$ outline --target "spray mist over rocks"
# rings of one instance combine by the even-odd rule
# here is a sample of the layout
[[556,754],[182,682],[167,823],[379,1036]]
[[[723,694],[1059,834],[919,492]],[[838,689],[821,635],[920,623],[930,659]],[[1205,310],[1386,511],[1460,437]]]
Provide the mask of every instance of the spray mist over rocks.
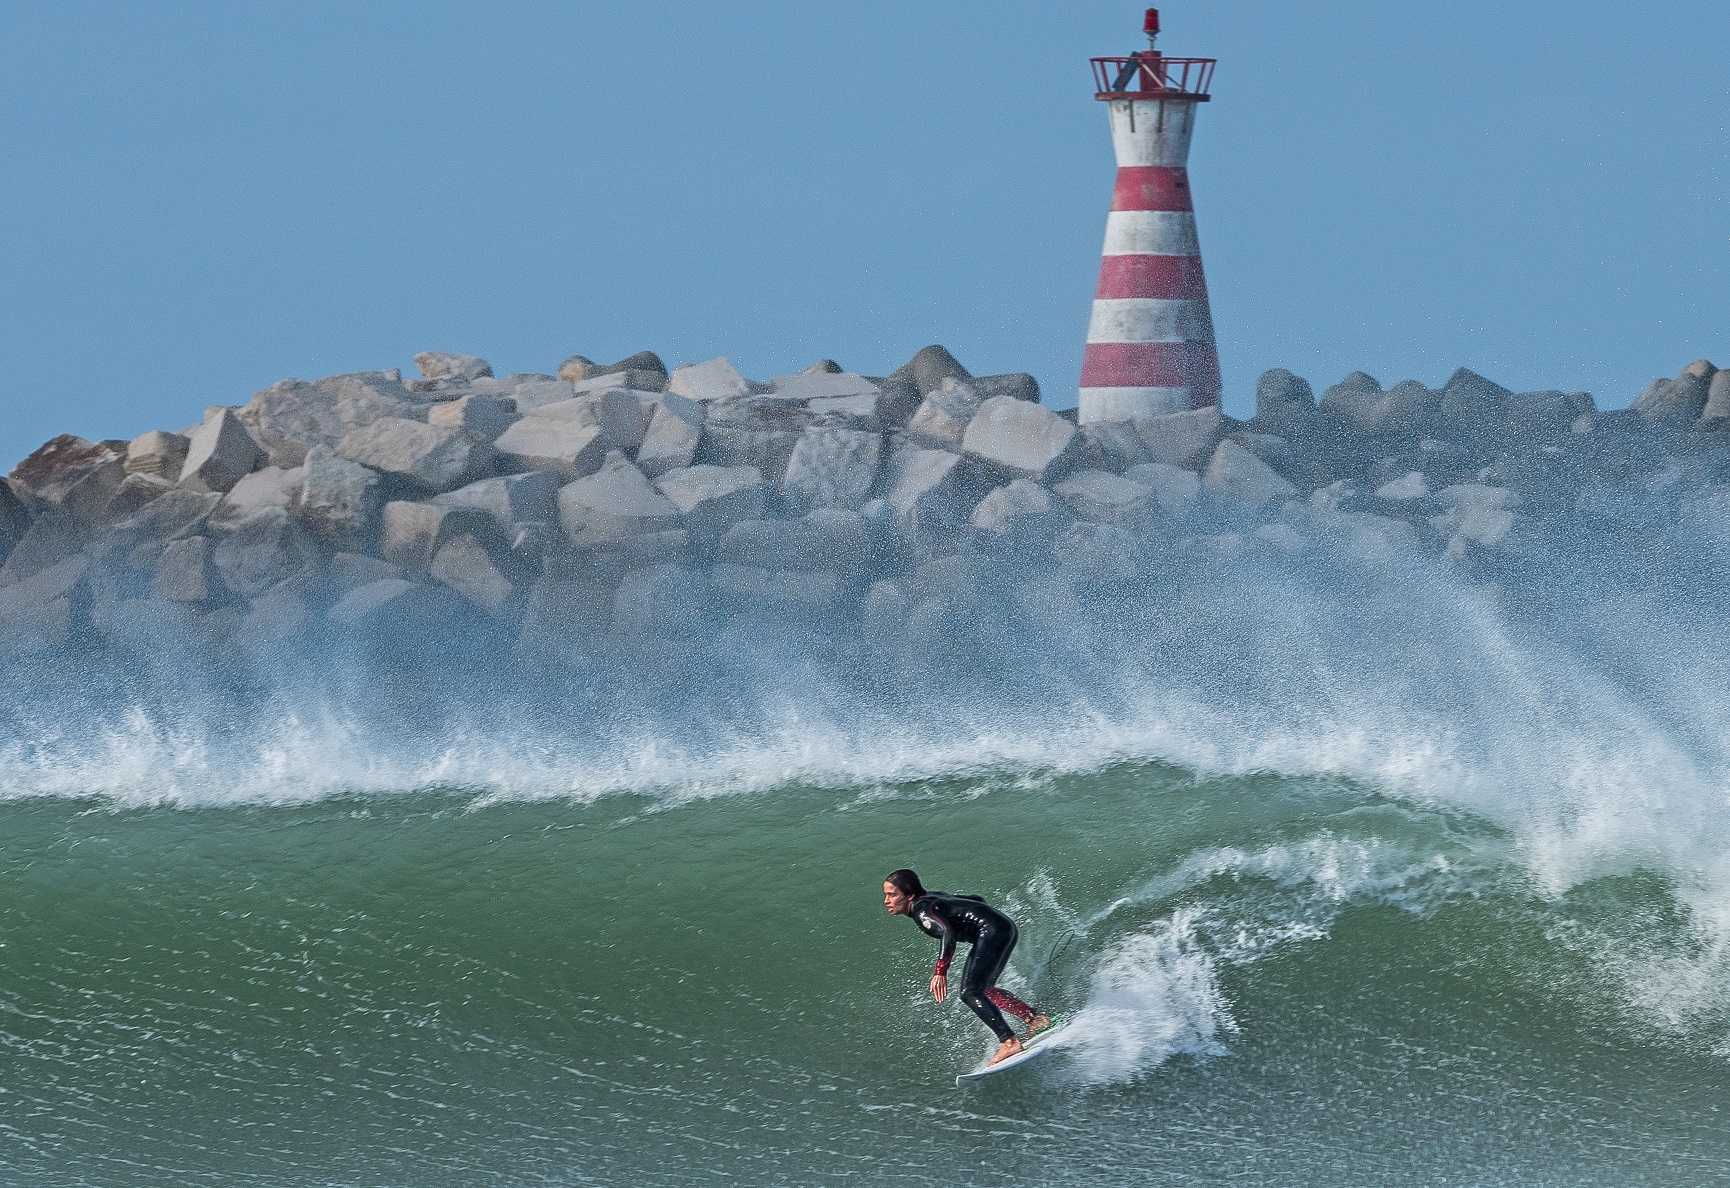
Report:
[[[714,795],[799,781],[850,786],[965,770],[1070,770],[1147,757],[1209,771],[1329,772],[1519,820],[1522,840],[1560,886],[1594,853],[1653,847],[1715,872],[1727,755],[1718,712],[1730,666],[1719,626],[1730,525],[1730,374],[1702,361],[1648,387],[1628,410],[1599,412],[1589,394],[1513,393],[1462,369],[1438,391],[1355,373],[1322,394],[1285,370],[1264,374],[1249,422],[1208,409],[1086,425],[1043,406],[1031,375],[973,376],[940,345],[879,378],[824,363],[760,384],[721,359],[669,371],[649,352],[604,367],[574,356],[552,374],[496,376],[481,358],[421,354],[419,380],[384,371],[279,383],[182,431],[94,443],[63,435],[35,451],[0,486],[0,792],[197,803],[277,800],[441,786],[496,796]],[[1627,826],[1627,817],[1661,802],[1663,829]]]

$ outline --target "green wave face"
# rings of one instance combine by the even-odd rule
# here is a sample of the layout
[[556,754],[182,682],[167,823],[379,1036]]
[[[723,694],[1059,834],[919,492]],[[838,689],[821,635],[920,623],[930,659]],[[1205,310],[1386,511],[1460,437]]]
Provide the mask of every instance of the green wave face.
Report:
[[[40,797],[1,804],[0,1179],[9,1184],[235,1184],[926,1183],[1684,1183],[1724,1174],[1730,973],[1705,891],[1634,861],[1558,883],[1533,834],[1337,780],[1243,775],[1206,778],[1152,763],[1068,773],[1009,767],[926,781],[783,786],[688,801],[637,795],[509,803],[438,791],[274,807],[135,808]],[[1053,1057],[965,1092],[952,1085],[989,1047],[989,1034],[954,1001],[938,1008],[924,990],[935,946],[880,905],[883,874],[914,865],[931,886],[986,895],[1021,923],[1007,984],[1076,1018]]]

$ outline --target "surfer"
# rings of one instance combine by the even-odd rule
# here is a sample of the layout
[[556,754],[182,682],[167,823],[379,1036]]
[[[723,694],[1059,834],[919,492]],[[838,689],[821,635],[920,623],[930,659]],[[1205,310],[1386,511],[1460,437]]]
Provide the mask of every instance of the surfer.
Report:
[[1026,1024],[1028,1039],[1051,1026],[1051,1018],[995,985],[1019,936],[1015,923],[976,896],[926,891],[916,873],[906,868],[893,871],[884,882],[884,902],[889,914],[910,916],[924,933],[942,942],[929,989],[939,1004],[947,999],[947,973],[958,941],[972,945],[962,976],[961,1000],[989,1027],[1001,1042],[989,1065],[1022,1052],[1022,1043],[1004,1017],[1005,1010]]

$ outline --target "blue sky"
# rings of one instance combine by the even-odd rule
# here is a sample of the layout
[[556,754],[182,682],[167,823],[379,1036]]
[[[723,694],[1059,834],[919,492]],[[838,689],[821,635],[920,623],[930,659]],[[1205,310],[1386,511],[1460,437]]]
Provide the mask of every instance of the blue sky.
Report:
[[[1140,48],[1136,3],[543,3],[359,2],[102,4],[11,0],[0,17],[0,305],[10,363],[0,381],[0,465],[62,430],[97,439],[183,426],[278,379],[410,364],[418,349],[473,351],[504,371],[550,371],[571,352],[606,360],[651,347],[670,362],[728,355],[748,374],[769,377],[829,355],[853,370],[882,373],[931,340],[946,343],[976,372],[1032,370],[1055,406],[1072,404],[1113,170],[1104,112],[1092,98],[1087,58]],[[1164,6],[1166,52],[1219,57],[1214,101],[1203,110],[1190,164],[1231,412],[1247,415],[1259,371],[1286,365],[1323,387],[1353,368],[1435,384],[1463,363],[1517,388],[1590,389],[1603,407],[1625,404],[1645,380],[1703,355],[1730,362],[1730,5],[1689,0],[1636,7],[1590,2],[1315,3],[1179,0]]]

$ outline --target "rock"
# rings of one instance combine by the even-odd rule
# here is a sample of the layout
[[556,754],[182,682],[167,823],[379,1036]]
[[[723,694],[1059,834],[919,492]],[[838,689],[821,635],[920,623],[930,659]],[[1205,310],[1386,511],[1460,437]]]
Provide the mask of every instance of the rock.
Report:
[[622,375],[634,373],[651,373],[666,377],[669,369],[657,354],[651,351],[641,351],[610,365],[592,368],[590,376],[613,375]]
[[390,501],[385,504],[380,514],[379,553],[383,559],[406,574],[422,575],[427,572],[439,548],[458,532],[479,530],[492,523],[487,513],[472,507],[459,507],[412,501]]
[[78,615],[77,607],[87,599],[86,575],[89,568],[89,558],[73,555],[0,590],[0,655],[18,659],[64,647],[70,642]]
[[698,402],[668,392],[657,401],[653,414],[636,455],[637,467],[652,479],[673,470],[691,466],[695,460],[701,441],[705,417],[704,406]]
[[[580,395],[568,401],[544,406],[536,411],[536,416],[600,428],[615,448],[628,453],[636,452],[643,441],[659,402],[664,398],[658,394],[635,392],[623,389],[609,389]],[[687,405],[695,403],[673,396]]]
[[1041,399],[1040,388],[1035,377],[1027,373],[1009,373],[1000,375],[973,377],[966,381],[976,394],[983,400],[1001,396],[1038,403]]
[[49,506],[34,516],[21,536],[8,553],[4,565],[0,565],[0,585],[12,584],[29,578],[53,566],[82,549],[88,538],[87,530],[62,509]]
[[598,641],[610,629],[614,591],[612,585],[592,579],[563,579],[545,575],[530,586],[513,656],[522,661],[554,667],[580,667],[588,662]]
[[667,389],[668,376],[663,372],[632,370],[615,372],[609,371],[597,372],[582,380],[575,381],[569,384],[572,395],[616,389],[622,389],[646,393],[661,394]]
[[571,400],[578,394],[572,383],[561,380],[535,380],[519,384],[512,388],[509,395],[520,415],[528,415],[546,406]]
[[1709,381],[1713,378],[1718,370],[1711,361],[1704,359],[1693,361],[1679,373],[1683,376],[1693,376],[1705,379]]
[[313,448],[307,456],[301,493],[293,508],[294,516],[310,534],[339,548],[361,547],[371,540],[382,500],[380,476],[375,471],[342,457],[332,448],[320,445]]
[[663,531],[676,527],[680,510],[654,489],[648,479],[621,452],[610,453],[596,474],[575,480],[557,491],[559,521],[569,542],[578,547],[610,544],[641,533]]
[[339,399],[329,387],[288,379],[254,394],[249,404],[237,414],[273,465],[286,469],[302,466],[309,450],[317,444],[333,445],[353,426],[352,420],[371,419],[370,414],[386,415],[386,401],[349,400],[346,419],[338,409]]
[[1316,411],[1316,399],[1308,381],[1283,368],[1276,368],[1265,371],[1258,380],[1256,392],[1256,422],[1277,429],[1288,429],[1304,422]]
[[1047,543],[1070,523],[1070,517],[1046,489],[1027,479],[1016,479],[989,492],[974,509],[969,523],[995,541],[1020,543],[1035,546]]
[[225,494],[211,517],[212,529],[217,533],[259,512],[272,507],[291,508],[298,500],[305,475],[305,466],[288,469],[272,466],[266,466],[247,475]]
[[1730,369],[1716,371],[1709,382],[1708,399],[1703,409],[1700,420],[1706,424],[1719,424],[1730,420]]
[[875,397],[879,390],[878,385],[865,377],[853,373],[814,371],[808,369],[794,375],[781,376],[771,379],[771,387],[774,395],[797,400],[828,400],[864,396]]
[[517,598],[520,587],[526,587],[532,576],[527,566],[488,534],[484,537],[474,532],[461,532],[440,546],[428,570],[429,575],[452,589],[476,606],[495,615],[505,613]]
[[1541,391],[1508,395],[1503,402],[1503,431],[1512,446],[1528,448],[1558,442],[1572,433],[1574,425],[1581,416],[1595,413],[1595,402],[1589,393],[1564,393],[1560,391]]
[[560,484],[559,476],[547,471],[532,471],[527,473],[482,480],[433,498],[432,503],[439,506],[472,508],[485,512],[508,538],[523,525],[531,523],[550,523],[557,518],[557,495]]
[[1644,421],[1678,427],[1690,425],[1702,418],[1710,393],[1711,381],[1702,375],[1685,373],[1673,380],[1653,379],[1630,406]]
[[717,536],[733,523],[762,516],[767,493],[762,474],[755,466],[728,466],[698,465],[668,472],[654,486],[678,510],[688,530],[699,535]]
[[63,512],[70,523],[85,528],[95,526],[124,478],[124,458],[116,451],[103,443],[93,443],[72,435],[61,435],[44,444],[16,466],[10,476],[10,482],[28,492],[38,505]]
[[1082,457],[1079,464],[1084,469],[1100,469],[1119,473],[1148,461],[1148,450],[1133,420],[1117,421],[1095,421],[1079,426],[1082,442]]
[[699,630],[708,610],[712,592],[706,576],[676,565],[656,565],[630,571],[624,575],[615,594],[612,619],[615,633],[626,636],[644,635],[677,638]]
[[242,596],[250,598],[281,582],[316,559],[317,554],[285,507],[274,506],[263,509],[240,521],[229,535],[214,547],[213,562],[227,588]]
[[1194,471],[1166,463],[1153,462],[1135,466],[1126,471],[1124,477],[1150,488],[1155,502],[1172,519],[1183,519],[1193,510],[1198,500],[1201,487],[1201,476]]
[[1376,498],[1391,501],[1408,501],[1426,498],[1429,494],[1429,487],[1424,474],[1418,471],[1409,471],[1403,475],[1380,486],[1373,492]]
[[573,382],[586,378],[595,371],[596,365],[592,360],[580,355],[572,355],[561,361],[556,373],[557,378],[562,381]]
[[1320,405],[1322,411],[1367,434],[1387,436],[1417,431],[1427,421],[1430,411],[1437,403],[1436,397],[1416,381],[1405,381],[1386,394],[1374,378],[1360,371],[1351,373],[1342,381],[1324,392]]
[[397,577],[388,577],[361,585],[347,592],[326,612],[329,620],[352,631],[366,633],[395,644],[408,640],[447,640],[457,604],[447,590]]
[[148,542],[164,542],[175,537],[201,532],[223,497],[213,493],[205,493],[176,488],[161,495],[103,534],[98,545],[107,554],[129,549]]
[[524,417],[509,428],[493,444],[502,465],[509,469],[520,471],[549,471],[568,481],[594,473],[615,446],[599,427],[556,417],[544,417],[537,414]]
[[0,485],[0,564],[4,561],[13,548],[24,536],[30,527],[31,515],[28,507],[9,481],[2,481]]
[[704,363],[682,367],[674,371],[668,379],[666,390],[674,394],[692,399],[705,401],[738,397],[749,394],[750,386],[724,356]]
[[307,593],[298,582],[288,580],[253,599],[247,612],[235,632],[236,643],[252,653],[262,653],[285,645],[297,637],[311,622],[311,609]]
[[783,484],[789,503],[797,509],[826,508],[856,508],[863,504],[876,480],[882,461],[882,438],[878,433],[835,427],[810,428],[800,437],[791,454]]
[[181,435],[153,429],[129,442],[123,469],[127,475],[148,475],[160,478],[170,483],[178,482],[190,445],[190,439]]
[[520,417],[515,399],[508,396],[471,393],[454,400],[436,405],[428,411],[427,420],[429,426],[461,430],[482,441],[489,442],[495,439]]
[[1458,368],[1439,392],[1438,425],[1444,435],[1453,434],[1472,440],[1499,432],[1510,391],[1465,368]]
[[922,398],[937,390],[947,378],[962,381],[972,379],[971,375],[947,349],[940,345],[934,344],[923,348],[887,378],[892,381],[912,382]]
[[1100,470],[1081,471],[1054,485],[1052,491],[1070,511],[1081,518],[1145,532],[1150,528],[1154,501],[1152,487]]
[[1132,581],[1138,574],[1139,543],[1136,537],[1124,529],[1113,525],[1085,522],[1070,525],[1053,543],[1053,554],[1069,576],[1086,584],[1118,585]]
[[805,571],[773,571],[762,568],[723,563],[713,566],[710,572],[713,588],[722,596],[750,604],[754,609],[771,611],[812,611],[834,606],[841,591],[841,581],[833,574]]
[[1011,477],[1023,477],[1048,484],[1064,475],[1079,458],[1081,441],[1076,427],[1040,405],[1000,395],[982,403],[963,436],[963,451]]
[[945,380],[943,384],[923,399],[908,424],[908,434],[922,444],[954,450],[960,449],[968,426],[978,412],[984,399],[965,381]]
[[889,460],[884,477],[884,503],[897,528],[905,535],[923,539],[945,531],[964,521],[973,508],[959,455],[947,451],[914,447],[897,451]]
[[129,518],[150,502],[175,488],[171,482],[155,474],[129,474],[118,486],[99,517],[99,523],[104,526],[120,523]]
[[1217,446],[1202,479],[1202,485],[1214,498],[1248,509],[1258,508],[1269,503],[1277,503],[1297,496],[1296,488],[1264,462],[1235,442],[1227,439]]
[[188,490],[223,493],[232,488],[261,461],[263,453],[240,420],[230,410],[223,408],[212,413],[192,436],[178,484]]
[[698,463],[728,467],[755,466],[770,483],[780,483],[801,436],[812,420],[802,402],[779,397],[756,396],[730,400],[716,400],[707,405],[704,429],[697,456]]
[[1438,499],[1449,507],[1447,511],[1431,518],[1430,522],[1440,533],[1451,536],[1449,552],[1458,557],[1467,543],[1487,548],[1502,546],[1514,525],[1513,507],[1519,504],[1519,497],[1512,491],[1482,484],[1457,484],[1439,491]]
[[432,425],[405,418],[384,418],[345,434],[336,450],[345,458],[386,475],[396,476],[433,492],[447,491],[484,476],[494,459],[490,447],[460,429]]
[[467,380],[493,376],[492,368],[487,361],[476,356],[446,352],[427,351],[415,355],[413,361],[423,377],[430,380]]
[[1217,444],[1225,434],[1227,426],[1216,405],[1134,420],[1130,422],[1144,445],[1148,461],[1198,470],[1211,456]]
[[866,520],[859,512],[832,508],[820,508],[797,520],[749,519],[734,524],[719,539],[716,556],[722,561],[765,569],[829,571],[850,574],[866,569],[874,560],[875,546]]
[[212,563],[212,542],[207,536],[194,536],[170,542],[163,551],[157,565],[151,596],[157,600],[201,604],[211,601],[221,594],[220,580]]

